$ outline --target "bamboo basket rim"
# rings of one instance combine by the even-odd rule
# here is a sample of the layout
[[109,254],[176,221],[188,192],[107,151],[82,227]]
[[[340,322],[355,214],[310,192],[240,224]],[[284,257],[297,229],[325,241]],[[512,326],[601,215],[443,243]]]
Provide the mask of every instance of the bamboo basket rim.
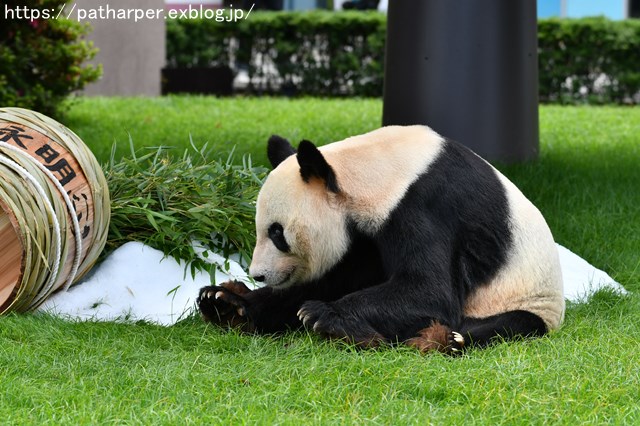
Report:
[[[27,248],[30,261],[26,265],[25,273],[16,291],[14,300],[8,305],[7,309],[20,309],[40,298],[46,289],[52,287],[58,277],[60,261],[63,250],[63,242],[51,241],[59,237],[60,225],[56,218],[61,212],[60,205],[54,208],[55,198],[45,192],[43,185],[48,185],[46,181],[37,182],[39,189],[34,183],[38,178],[34,176],[34,181],[26,180],[22,174],[3,162],[4,156],[0,161],[0,169],[6,169],[2,174],[3,180],[0,194],[5,202],[12,205],[11,210],[16,218],[21,222],[20,229],[24,234],[24,238],[28,243]],[[57,228],[56,235],[52,237],[50,230],[54,221]],[[14,190],[6,191],[7,186]],[[14,214],[21,211],[21,215]],[[11,173],[6,173],[7,168]],[[49,266],[53,264],[53,269]]]
[[[9,310],[23,311],[34,308],[43,302],[52,291],[60,287],[59,283],[63,276],[63,268],[70,267],[63,261],[73,259],[69,278],[65,283],[64,288],[79,280],[96,262],[106,243],[110,213],[110,200],[107,182],[101,167],[91,151],[75,133],[53,119],[31,110],[10,107],[0,109],[0,126],[3,122],[23,126],[41,134],[65,149],[74,159],[84,176],[83,181],[91,200],[88,209],[92,214],[91,233],[86,250],[82,249],[82,238],[75,209],[66,191],[52,173],[30,153],[10,144],[0,142],[0,178],[0,206],[9,217],[14,231],[22,247],[20,277],[12,290],[13,296],[5,301],[0,300],[0,314]],[[18,165],[7,164],[12,161]]]
[[47,116],[32,110],[15,107],[0,108],[0,120],[16,123],[40,132],[65,148],[76,158],[81,169],[90,184],[92,194],[94,211],[94,227],[95,231],[94,240],[89,251],[79,267],[77,279],[85,275],[96,262],[106,243],[108,232],[110,216],[110,198],[106,178],[100,165],[93,154],[79,136],[67,127]]
[[[11,292],[5,300],[0,299],[0,313],[4,312],[8,307],[10,303],[11,295],[16,293],[22,281],[23,276],[25,272],[25,265],[29,262],[30,264],[30,257],[25,248],[28,243],[25,239],[20,222],[20,218],[16,217],[11,206],[2,195],[4,191],[1,185],[0,187],[0,215],[4,215],[8,220],[12,233],[20,248],[20,264],[13,267],[18,269],[18,273],[15,282],[9,286],[11,286]],[[0,179],[3,178],[2,170],[0,170]]]

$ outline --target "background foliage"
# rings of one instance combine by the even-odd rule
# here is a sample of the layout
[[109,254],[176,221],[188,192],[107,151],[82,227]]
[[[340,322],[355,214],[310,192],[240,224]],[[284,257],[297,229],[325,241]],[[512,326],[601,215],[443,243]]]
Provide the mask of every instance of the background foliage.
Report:
[[[280,91],[284,93],[327,96],[382,96],[383,82],[386,15],[375,12],[337,12],[315,11],[302,13],[298,12],[253,13],[249,19],[231,25],[213,20],[176,20],[167,22],[167,64],[172,67],[201,67],[215,65],[231,65],[235,70],[246,69],[252,81],[248,89],[252,93],[272,93]],[[612,21],[602,18],[545,19],[538,22],[540,87],[540,99],[544,102],[573,103],[640,103],[640,20]]]
[[572,103],[640,103],[640,20],[612,21],[602,18],[586,18],[577,20],[558,19],[540,20],[538,26],[539,48],[539,91],[541,100],[547,102]]
[[295,12],[270,12],[252,13],[250,18],[233,24],[208,19],[196,20],[176,20],[167,22],[167,65],[174,67],[200,67],[214,65],[231,65],[236,68],[246,69],[251,79],[249,91],[255,93],[273,93],[281,89],[286,93],[328,96],[379,96],[382,92],[382,79],[384,63],[384,48],[386,19],[380,13],[312,11],[303,13]]
[[[89,30],[88,26],[66,19],[19,19],[4,19],[0,24],[0,106],[16,106],[36,110],[47,115],[58,115],[61,103],[71,92],[81,89],[88,83],[96,80],[100,76],[101,68],[83,63],[95,55],[96,51],[91,44],[81,39]],[[26,8],[30,10],[60,10],[67,0],[9,0],[1,2],[2,14],[7,9]]]

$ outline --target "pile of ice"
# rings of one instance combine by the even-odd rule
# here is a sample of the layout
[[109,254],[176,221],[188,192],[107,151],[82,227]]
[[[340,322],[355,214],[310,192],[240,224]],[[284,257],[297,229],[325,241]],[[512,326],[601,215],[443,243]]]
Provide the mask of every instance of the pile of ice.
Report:
[[[58,316],[72,319],[106,321],[135,321],[142,320],[163,325],[171,325],[193,313],[199,289],[210,284],[212,277],[218,284],[233,278],[249,284],[247,274],[235,260],[226,261],[222,257],[209,253],[206,259],[217,267],[214,277],[204,272],[199,272],[193,277],[184,262],[178,262],[171,258],[165,258],[161,252],[141,243],[131,242],[120,247],[98,266],[79,284],[64,292],[55,293],[39,309]],[[606,286],[624,294],[624,289],[606,273],[596,268],[583,259],[562,246],[558,245],[563,274],[565,295],[567,299],[576,302],[584,301],[590,294]]]
[[125,320],[130,321],[143,320],[163,325],[171,325],[193,313],[195,300],[200,288],[214,282],[221,283],[230,279],[235,279],[248,283],[248,278],[242,267],[234,260],[226,260],[218,255],[209,252],[206,259],[217,267],[213,278],[208,272],[199,271],[193,276],[186,264],[164,256],[162,252],[138,242],[129,242],[118,248],[112,253],[85,278],[66,292],[58,292],[51,296],[39,309],[55,315],[75,319],[105,321]]

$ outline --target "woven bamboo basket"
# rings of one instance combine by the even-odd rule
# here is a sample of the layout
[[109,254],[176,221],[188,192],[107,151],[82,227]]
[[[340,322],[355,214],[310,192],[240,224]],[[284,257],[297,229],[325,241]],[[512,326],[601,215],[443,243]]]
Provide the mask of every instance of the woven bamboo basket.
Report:
[[94,156],[78,136],[66,127],[48,117],[33,111],[17,108],[0,108],[0,314],[10,311],[21,312],[36,308],[54,291],[67,288],[88,272],[96,261],[106,242],[110,215],[110,203],[107,185],[103,172]]

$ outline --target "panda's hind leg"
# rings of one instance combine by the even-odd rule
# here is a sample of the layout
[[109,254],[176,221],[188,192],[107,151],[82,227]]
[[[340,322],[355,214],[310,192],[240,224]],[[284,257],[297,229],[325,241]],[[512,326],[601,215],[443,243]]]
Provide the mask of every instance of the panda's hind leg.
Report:
[[410,346],[413,346],[423,352],[437,351],[450,354],[459,354],[463,350],[470,347],[485,347],[496,341],[513,339],[519,337],[538,337],[544,335],[547,331],[544,321],[538,316],[530,312],[522,310],[515,310],[484,318],[477,318],[465,317],[457,331],[447,326],[434,321],[430,326],[420,331],[417,336],[405,342]]
[[459,332],[463,337],[465,341],[465,347],[485,347],[498,340],[510,340],[520,337],[540,337],[547,333],[547,328],[543,320],[537,315],[525,310],[514,310],[484,318],[479,318],[465,317],[461,325]]
[[419,331],[417,336],[406,341],[406,344],[416,348],[422,352],[429,352],[436,351],[444,353],[453,354],[461,353],[464,348],[465,342],[464,338],[461,334],[438,322],[434,321],[430,326]]

